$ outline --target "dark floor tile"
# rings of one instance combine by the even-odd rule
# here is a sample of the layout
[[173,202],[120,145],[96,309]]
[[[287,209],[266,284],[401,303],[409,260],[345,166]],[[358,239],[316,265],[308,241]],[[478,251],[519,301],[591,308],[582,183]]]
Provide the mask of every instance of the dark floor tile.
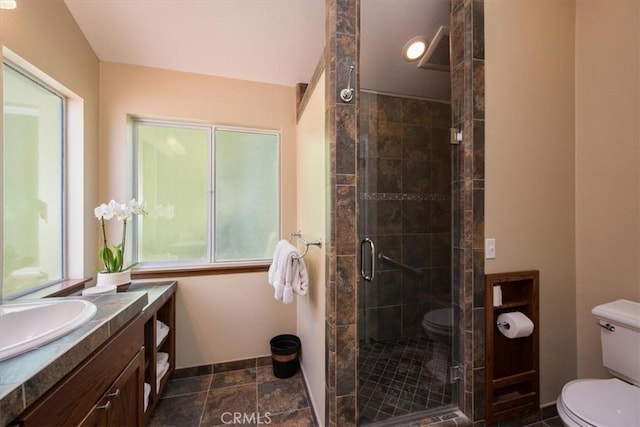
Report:
[[277,380],[278,378],[274,375],[272,366],[263,366],[257,368],[257,383],[259,384],[264,382],[269,381]]
[[258,367],[267,366],[272,366],[272,360],[271,356],[265,356],[257,358],[257,365]]
[[157,426],[161,427],[172,426],[198,426],[199,424],[206,398],[206,393],[200,393],[163,399],[160,399],[150,420],[149,426]]
[[[229,420],[233,421],[232,417],[234,413],[245,414],[249,417],[257,417],[256,387],[254,383],[236,386],[214,389],[208,393],[206,404],[202,417],[201,427],[223,425],[229,424]],[[256,425],[250,422],[242,425]]]
[[558,416],[557,406],[555,404],[551,404],[543,407],[541,409],[542,420],[544,420]]
[[174,379],[170,379],[164,392],[161,398],[166,398],[181,395],[205,392],[209,391],[209,385],[211,381],[211,375],[203,375],[201,376],[191,377]]
[[268,412],[273,414],[277,414],[310,407],[309,406],[302,381],[298,375],[288,379],[279,379],[258,384],[258,411],[262,413]]
[[557,417],[554,417],[543,420],[544,425],[550,427],[564,427],[564,424],[562,420],[559,416],[555,416]]
[[299,410],[285,413],[270,415],[271,424],[275,426],[290,427],[315,427],[312,414],[309,408]]
[[243,369],[254,368],[256,367],[256,361],[256,358],[247,359],[235,361],[213,364],[213,373],[225,372]]
[[210,388],[211,390],[219,388],[234,386],[252,383],[255,383],[256,379],[256,371],[255,367],[250,369],[244,369],[217,373],[213,374]]
[[212,365],[202,365],[204,366],[199,366],[187,368],[176,369],[171,377],[174,379],[206,375],[212,373]]

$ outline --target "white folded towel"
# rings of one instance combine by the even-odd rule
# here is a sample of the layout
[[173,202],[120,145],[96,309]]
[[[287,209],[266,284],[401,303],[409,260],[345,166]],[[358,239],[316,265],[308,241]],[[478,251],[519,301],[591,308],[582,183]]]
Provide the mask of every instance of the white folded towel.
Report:
[[165,375],[167,372],[169,368],[169,363],[167,362],[162,364],[158,363],[156,366],[156,392],[159,393],[161,380]]
[[148,406],[150,393],[151,391],[151,385],[147,383],[144,383],[144,412],[146,412]]
[[298,295],[306,295],[308,291],[308,275],[306,266],[303,259],[298,259],[298,267],[297,274],[292,282],[293,292]]
[[293,300],[293,294],[302,295],[306,295],[308,288],[308,278],[306,266],[297,249],[290,243],[286,240],[282,240],[277,243],[274,253],[274,258],[269,270],[269,282],[275,289],[274,298],[279,301],[289,305]]
[[168,363],[169,357],[168,353],[162,352],[158,352],[157,355],[157,363],[160,364],[164,364]]
[[159,346],[166,336],[168,335],[169,331],[169,327],[161,321],[157,320],[156,323],[156,346]]

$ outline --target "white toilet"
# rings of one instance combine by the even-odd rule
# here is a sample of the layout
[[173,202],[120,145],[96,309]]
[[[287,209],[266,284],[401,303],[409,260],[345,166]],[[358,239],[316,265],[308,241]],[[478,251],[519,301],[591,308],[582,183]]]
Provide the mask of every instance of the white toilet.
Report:
[[578,379],[565,384],[557,401],[558,412],[565,425],[570,427],[587,426],[610,427],[640,427],[640,303],[621,299],[594,307],[592,312],[601,327],[601,337],[603,364],[615,378],[607,379]]
[[438,308],[440,309],[435,309],[428,312],[423,316],[422,326],[427,334],[436,340],[447,343],[452,332],[453,322],[453,312],[452,308]]

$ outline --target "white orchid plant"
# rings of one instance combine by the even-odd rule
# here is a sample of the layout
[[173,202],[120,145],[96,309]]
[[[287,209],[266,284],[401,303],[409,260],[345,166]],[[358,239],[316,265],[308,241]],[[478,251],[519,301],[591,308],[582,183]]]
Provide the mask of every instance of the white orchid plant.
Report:
[[[104,269],[101,273],[115,273],[128,270],[138,263],[134,263],[123,269],[126,235],[126,229],[127,221],[134,215],[145,215],[146,213],[142,204],[132,198],[127,204],[121,204],[112,200],[107,204],[102,204],[95,208],[94,212],[101,224],[103,244],[99,251],[98,255],[104,265]],[[110,248],[107,242],[105,226],[105,220],[110,220],[114,218],[123,223],[121,242]]]

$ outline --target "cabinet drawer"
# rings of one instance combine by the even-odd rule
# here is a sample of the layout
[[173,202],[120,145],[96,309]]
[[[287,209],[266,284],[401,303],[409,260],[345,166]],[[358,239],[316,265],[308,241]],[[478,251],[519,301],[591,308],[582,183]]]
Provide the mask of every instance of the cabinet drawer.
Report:
[[24,412],[17,420],[18,425],[26,426],[59,425],[77,425],[83,421],[102,396],[143,346],[143,323],[142,316],[138,316],[122,329],[101,348],[95,352],[41,398]]

